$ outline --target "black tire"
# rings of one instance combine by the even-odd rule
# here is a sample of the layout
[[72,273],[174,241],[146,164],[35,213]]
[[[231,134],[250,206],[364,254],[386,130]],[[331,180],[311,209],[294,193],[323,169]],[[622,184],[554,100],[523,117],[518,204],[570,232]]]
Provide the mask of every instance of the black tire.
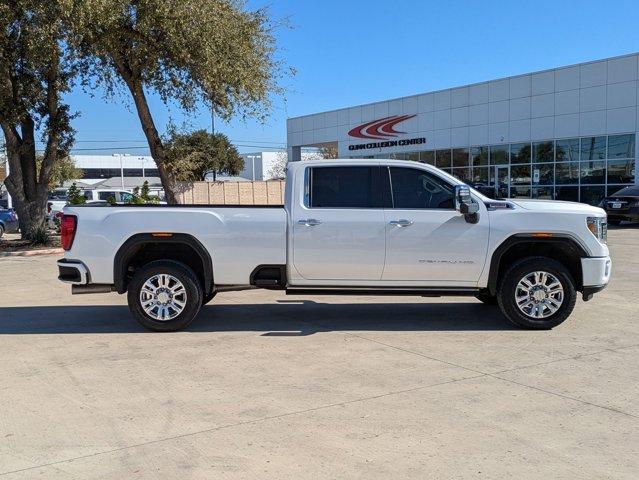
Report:
[[[514,324],[522,328],[531,329],[550,329],[560,324],[570,315],[574,308],[577,296],[574,280],[567,268],[555,260],[545,257],[529,257],[516,262],[508,268],[499,285],[497,299],[501,310],[505,317]],[[516,291],[518,283],[527,275],[536,271],[542,271],[554,275],[559,281],[563,289],[563,301],[556,312],[544,318],[535,318],[524,313],[518,306],[516,300]]]
[[619,226],[621,224],[621,220],[609,219],[608,220],[608,224],[614,226]]
[[3,225],[1,223],[0,225],[0,238],[2,238],[4,234],[4,232],[5,230]]
[[217,292],[214,291],[208,294],[203,294],[202,301],[202,306],[206,305],[207,304],[212,301],[212,299],[216,296]]
[[[202,303],[202,288],[197,277],[189,267],[179,262],[170,260],[161,260],[148,263],[137,271],[128,286],[127,298],[130,311],[138,322],[146,328],[153,331],[174,331],[182,329],[188,326],[200,310]],[[168,274],[181,282],[186,293],[185,307],[178,315],[171,319],[159,320],[147,314],[142,306],[140,298],[142,288],[146,281],[159,274]]]
[[487,305],[489,305],[493,306],[498,304],[497,297],[492,295],[486,291],[483,291],[474,296],[478,299],[478,300]]

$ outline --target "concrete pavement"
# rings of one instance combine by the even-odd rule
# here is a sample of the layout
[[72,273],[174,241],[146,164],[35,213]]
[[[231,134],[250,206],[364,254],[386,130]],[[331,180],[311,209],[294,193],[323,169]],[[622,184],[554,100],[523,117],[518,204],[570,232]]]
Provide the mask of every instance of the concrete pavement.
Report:
[[56,281],[55,257],[0,258],[0,399],[0,479],[90,479],[333,478],[543,478],[564,479],[636,478],[639,471],[639,297],[639,227],[611,229],[610,240],[614,264],[613,284],[588,303],[580,301],[569,321],[549,332],[522,331],[512,328],[496,309],[467,298],[357,297],[287,297],[278,292],[254,291],[221,294],[205,308],[188,331],[166,334],[148,333],[131,319],[123,297],[112,295],[70,296],[69,288]]

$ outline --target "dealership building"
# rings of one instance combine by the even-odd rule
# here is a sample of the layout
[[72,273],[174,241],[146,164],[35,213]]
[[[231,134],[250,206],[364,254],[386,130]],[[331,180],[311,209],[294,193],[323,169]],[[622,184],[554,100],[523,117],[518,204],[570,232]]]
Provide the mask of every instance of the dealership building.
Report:
[[607,194],[611,194],[625,186],[637,184],[635,169],[639,149],[636,144],[639,127],[639,54],[632,54],[442,90],[287,119],[287,139],[289,159],[300,160],[303,149],[327,146],[336,147],[340,158],[388,158],[412,160],[432,164],[483,190],[494,190],[496,195],[514,197],[551,198],[596,204]]

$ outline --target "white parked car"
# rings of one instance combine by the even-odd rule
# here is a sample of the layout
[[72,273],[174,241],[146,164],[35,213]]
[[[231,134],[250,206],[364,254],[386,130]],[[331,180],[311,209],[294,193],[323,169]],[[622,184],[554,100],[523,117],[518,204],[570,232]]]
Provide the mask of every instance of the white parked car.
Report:
[[492,201],[434,166],[406,161],[380,160],[327,160],[289,163],[284,206],[157,206],[65,207],[62,223],[62,242],[66,255],[58,263],[60,280],[73,284],[73,293],[126,292],[131,313],[144,326],[153,330],[175,330],[187,326],[205,303],[221,291],[261,288],[285,290],[287,294],[306,295],[334,294],[442,296],[447,295],[471,295],[488,304],[498,304],[506,318],[524,328],[549,329],[563,322],[572,313],[579,291],[585,301],[607,285],[612,269],[606,241],[606,214],[602,209],[578,203],[537,200]]

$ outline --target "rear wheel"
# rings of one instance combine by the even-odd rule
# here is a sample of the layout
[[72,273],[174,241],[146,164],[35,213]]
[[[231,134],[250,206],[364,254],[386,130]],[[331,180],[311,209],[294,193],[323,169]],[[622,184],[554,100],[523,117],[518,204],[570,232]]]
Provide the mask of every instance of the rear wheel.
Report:
[[197,277],[189,267],[177,261],[165,260],[151,262],[139,269],[135,274],[128,287],[128,299],[129,309],[138,322],[148,329],[155,331],[174,331],[184,328],[190,324],[200,310],[202,299],[202,289]]
[[544,257],[529,257],[514,263],[506,272],[500,284],[497,297],[501,311],[510,321],[519,327],[533,329],[550,329],[560,324],[571,314],[576,302],[576,293],[574,281],[569,271],[560,263],[552,259]]
[[0,225],[0,238],[2,238],[4,234],[4,232],[5,230],[3,225],[1,223]]

